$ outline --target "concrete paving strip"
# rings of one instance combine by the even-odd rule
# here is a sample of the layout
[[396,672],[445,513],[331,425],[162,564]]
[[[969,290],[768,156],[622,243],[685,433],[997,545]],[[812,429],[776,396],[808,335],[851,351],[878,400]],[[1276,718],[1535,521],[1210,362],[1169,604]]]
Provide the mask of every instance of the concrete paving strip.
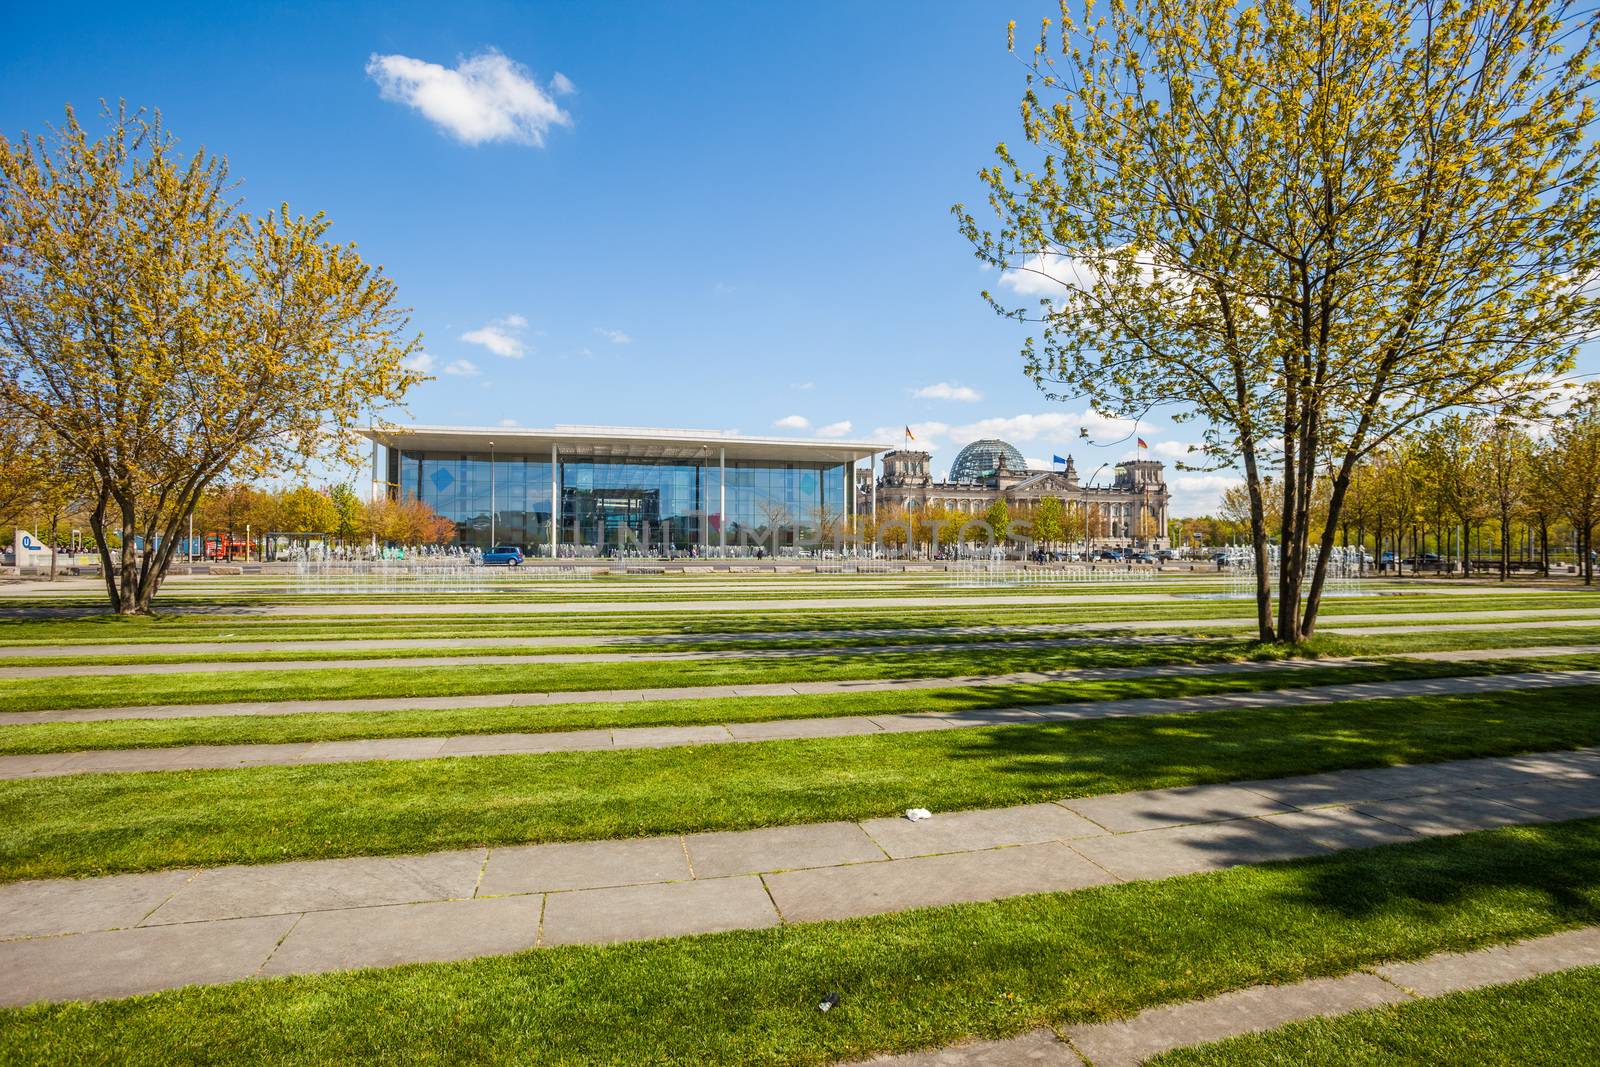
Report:
[[[469,849],[420,856],[370,857],[13,883],[0,889],[0,1003],[115,997],[192,983],[500,954],[540,946],[605,943],[851,917],[1193,873],[1480,829],[1600,815],[1600,749],[1326,773],[1293,778],[1107,795],[1004,809],[941,813],[917,823],[891,818],[654,838]],[[1407,979],[1418,988],[1449,980],[1416,972]]]
[[[441,601],[412,603],[385,598],[279,605],[157,604],[163,614],[223,617],[287,617],[401,615],[482,615],[641,614],[682,613],[700,615],[725,612],[768,613],[831,609],[843,611],[879,608],[957,608],[973,610],[997,610],[1019,606],[1066,606],[1104,604],[1178,604],[1197,594],[1170,592],[1086,592],[1066,583],[1060,593],[1022,593],[1009,590],[928,595],[878,597],[866,596],[742,599],[706,599],[587,601]],[[1548,589],[1521,587],[1496,588],[1444,585],[1397,592],[1393,595],[1466,596],[1524,595],[1548,593]],[[0,616],[18,618],[103,617],[103,607],[43,606],[5,606]]]
[[[1115,646],[1154,646],[1216,643],[1227,638],[1172,635],[1126,635],[1110,637],[1054,638],[936,643],[753,649],[442,656],[426,656],[395,659],[249,660],[207,662],[0,666],[0,680],[21,680],[38,678],[197,674],[368,669],[411,669],[423,667],[503,665],[534,666],[550,664],[778,660],[832,656],[844,658],[882,655],[993,651],[1024,651]],[[1532,650],[1537,654],[1574,654],[1600,651],[1600,646],[1561,646]],[[1379,629],[1379,633],[1433,633],[1450,627],[1416,626]],[[1484,659],[1484,650],[1459,650],[1448,658],[1465,660]],[[1515,624],[1483,624],[1500,631]],[[1499,650],[1503,657],[1521,650]]]
[[108,664],[0,666],[0,681],[34,678],[275,671],[336,670],[383,668],[402,669],[436,666],[518,665],[700,661],[711,660],[779,660],[825,656],[858,657],[866,655],[1017,650],[1041,650],[1103,646],[1114,643],[1147,645],[1188,644],[1219,640],[1173,635],[1105,639],[1087,637],[933,643],[711,650],[647,651],[482,655],[427,656],[398,659],[340,659]]
[[[1127,667],[1081,668],[973,676],[736,684],[652,689],[470,694],[430,697],[397,696],[393,697],[52,709],[0,713],[0,725],[29,725],[53,722],[84,722],[138,719],[201,718],[535,707],[593,703],[692,700],[732,697],[818,695],[952,688],[981,688],[1011,685],[1258,673],[1348,666],[1372,662],[1366,659],[1329,658],[1318,660],[1235,661],[1194,664],[1156,664]],[[1600,652],[1600,646],[1556,646],[1497,649],[1430,651],[1391,654],[1390,659],[1458,661],[1520,658]],[[1547,678],[1527,685],[1593,685],[1600,672],[1568,671],[1514,676],[1518,678]],[[1459,681],[1470,687],[1462,692],[1497,691],[1501,687],[1490,681],[1488,690],[1477,689],[1473,679],[1369,683],[1378,686],[1423,686],[1417,693],[1445,691],[1425,687]],[[809,735],[822,728],[804,719],[784,720]],[[784,729],[780,724],[750,724],[750,729]],[[950,713],[961,719],[992,712]],[[875,732],[874,728],[864,727],[857,732]]]
[[862,1067],[995,1067],[1014,1064],[1039,1064],[1048,1067],[1133,1067],[1173,1050],[1276,1029],[1293,1023],[1415,1001],[1454,992],[1487,988],[1600,963],[1600,927],[1591,926],[1464,953],[1441,953],[1412,962],[1382,964],[1336,977],[1315,978],[1282,985],[1249,987],[1197,1001],[1154,1007],[1128,1019],[1065,1028],[1061,1035],[1045,1028],[1000,1041],[971,1042],[935,1050],[859,1061]]
[[[1005,624],[895,628],[853,628],[755,632],[476,637],[283,639],[279,640],[150,641],[103,644],[0,644],[0,662],[73,657],[173,656],[240,653],[318,651],[409,651],[442,652],[469,649],[602,647],[607,646],[644,647],[697,643],[744,642],[783,643],[787,642],[984,636],[1002,639],[1036,635],[1102,634],[1096,641],[1131,640],[1160,640],[1162,635],[1140,638],[1136,632],[1206,628],[1253,632],[1254,618],[1237,617],[1208,619],[1190,618],[1009,625]],[[1600,607],[1502,610],[1324,614],[1318,632],[1363,635],[1469,631],[1486,628],[1519,629],[1600,626]],[[1527,615],[1557,616],[1561,618],[1519,619]],[[1467,621],[1437,622],[1444,618]]]

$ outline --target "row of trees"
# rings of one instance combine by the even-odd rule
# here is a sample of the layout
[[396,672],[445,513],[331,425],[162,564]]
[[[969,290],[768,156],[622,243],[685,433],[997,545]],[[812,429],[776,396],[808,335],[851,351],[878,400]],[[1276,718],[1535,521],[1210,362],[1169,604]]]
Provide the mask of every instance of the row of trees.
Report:
[[1457,558],[1464,573],[1470,559],[1493,558],[1503,579],[1508,575],[1516,544],[1529,545],[1547,573],[1552,543],[1573,542],[1586,582],[1594,582],[1593,552],[1600,515],[1600,390],[1592,388],[1535,434],[1526,423],[1504,416],[1451,414],[1417,434],[1397,439],[1358,467],[1338,521],[1344,543],[1373,543],[1401,554],[1409,539],[1411,553],[1417,553],[1431,530],[1439,555]]
[[[1339,516],[1337,541],[1403,557],[1433,550],[1466,573],[1472,560],[1491,564],[1505,580],[1516,556],[1535,559],[1547,574],[1553,546],[1573,545],[1587,581],[1593,582],[1592,553],[1600,520],[1600,388],[1590,386],[1545,423],[1483,413],[1453,412],[1414,433],[1395,438],[1356,465]],[[1217,515],[1174,521],[1174,543],[1230,544],[1249,540],[1251,501],[1246,485],[1226,489]],[[1311,487],[1310,522],[1320,526],[1328,520],[1332,481],[1326,474]],[[1269,530],[1280,525],[1275,478],[1263,478],[1263,506]]]
[[247,531],[329,535],[347,544],[376,540],[379,544],[440,545],[454,541],[457,532],[454,522],[441,516],[424,503],[414,500],[363,500],[349,485],[337,484],[324,488],[301,486],[267,490],[243,483],[214,488],[203,495],[195,510],[195,527],[197,532],[242,535]]
[[[254,540],[271,533],[326,535],[349,545],[373,541],[380,544],[445,545],[456,539],[457,525],[418,500],[363,500],[350,485],[336,484],[321,488],[306,485],[272,488],[236,483],[210,487],[202,493],[193,510],[193,527],[197,536],[224,535],[231,540],[249,536]],[[92,486],[71,480],[23,450],[6,447],[0,459],[0,523],[36,525],[35,534],[53,547],[64,542],[67,530],[89,526]],[[119,550],[123,547],[113,531],[108,549]],[[38,475],[30,480],[23,471]]]

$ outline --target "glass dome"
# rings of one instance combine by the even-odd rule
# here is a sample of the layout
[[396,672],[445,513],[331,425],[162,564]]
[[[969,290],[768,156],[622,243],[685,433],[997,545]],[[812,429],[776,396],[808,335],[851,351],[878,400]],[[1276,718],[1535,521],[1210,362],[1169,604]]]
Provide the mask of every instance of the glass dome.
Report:
[[1003,464],[1009,470],[1020,473],[1027,470],[1026,462],[1019,450],[1009,443],[995,439],[984,439],[967,444],[957,455],[951,469],[951,480],[957,482],[978,481],[989,477]]

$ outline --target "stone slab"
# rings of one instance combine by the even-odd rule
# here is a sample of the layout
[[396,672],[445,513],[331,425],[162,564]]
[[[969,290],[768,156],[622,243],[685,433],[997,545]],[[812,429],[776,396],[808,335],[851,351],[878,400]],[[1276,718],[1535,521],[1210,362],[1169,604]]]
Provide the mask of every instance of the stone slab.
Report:
[[744,876],[662,884],[553,893],[546,898],[541,945],[597,944],[775,926],[780,918],[758,876]]
[[543,897],[534,895],[483,900],[460,900],[347,909],[307,914],[298,922],[260,971],[265,975],[294,974],[463,959],[516,952],[536,946]]
[[619,748],[638,748],[684,746],[706,744],[727,743],[730,739],[728,729],[721,725],[708,726],[658,727],[619,728],[613,731],[613,744]]
[[1364,815],[1347,807],[1324,807],[1315,809],[1260,817],[1261,821],[1290,830],[1307,838],[1315,844],[1331,850],[1364,848],[1393,843],[1416,840],[1419,835],[1403,827]]
[[425,759],[438,755],[445,739],[440,737],[388,738],[324,742],[313,745],[300,758],[308,762],[401,759]]
[[1463,954],[1447,953],[1412,962],[1387,964],[1377,968],[1377,974],[1422,996],[1436,996],[1487,985],[1511,982],[1575,967],[1600,964],[1600,927],[1588,927],[1510,945],[1493,947]]
[[610,729],[543,733],[515,733],[457,736],[446,738],[439,751],[440,756],[456,756],[536,753],[606,749],[614,747]]
[[1108,883],[1112,878],[1059,843],[1051,842],[1001,849],[771,874],[764,878],[786,922],[803,922],[860,916],[956,903],[989,900],[1034,893],[1070,890]]
[[1203,822],[1215,822],[1287,811],[1291,808],[1251,790],[1231,785],[1208,785],[1118,794],[1060,801],[1069,809],[1116,833]]
[[143,922],[149,926],[239,917],[303,912],[471,897],[487,854],[483,848],[417,856],[365,857],[330,861],[319,860],[208,869],[200,872]]
[[1102,827],[1057,804],[1046,803],[1002,809],[936,813],[930,819],[913,822],[903,817],[864,820],[862,826],[890,857],[897,858],[986,849],[1105,834]]
[[1545,817],[1518,807],[1500,802],[1486,795],[1468,792],[1444,795],[1432,795],[1355,805],[1353,809],[1362,814],[1394,823],[1423,835],[1436,836],[1500,827],[1546,821]]
[[494,849],[490,853],[477,893],[479,897],[596,888],[684,880],[692,876],[681,840],[676,837],[547,844]]
[[839,716],[830,718],[776,720],[767,722],[730,724],[726,729],[735,740],[752,741],[832,737],[875,733],[881,729],[874,720],[861,716]]
[[0,939],[69,934],[136,926],[196,874],[194,870],[185,870],[107,876],[98,878],[26,881],[0,886]]
[[1266,820],[1252,818],[1219,823],[1172,827],[1074,841],[1070,847],[1121,880],[1165,878],[1247,864],[1262,863],[1324,853],[1329,850],[1300,834]]
[[0,985],[0,1005],[17,1006],[40,1000],[94,1000],[128,996],[191,984],[213,984],[243,979],[255,973],[299,916],[283,915],[161,927],[146,927],[45,938],[0,942],[0,973],[7,977]]
[[696,878],[710,878],[883,860],[884,852],[858,824],[847,822],[787,826],[756,830],[708,833],[689,835],[683,840]]
[[1239,788],[1247,789],[1285,806],[1304,809],[1326,806],[1345,806],[1355,803],[1390,799],[1428,790],[1420,784],[1401,781],[1386,768],[1339,771],[1295,777],[1237,783]]
[[1525,783],[1503,786],[1492,791],[1494,799],[1551,820],[1573,819],[1600,815],[1600,782],[1566,779],[1543,783]]
[[1083,1061],[1049,1030],[1037,1030],[1010,1039],[974,1042],[927,1051],[880,1057],[860,1063],[874,1067],[1027,1067],[1082,1067]]
[[1200,1001],[1154,1008],[1128,1019],[1071,1028],[1066,1033],[1067,1040],[1095,1067],[1134,1067],[1149,1058],[1175,1048],[1210,1042],[1246,1033],[1272,1029],[1295,1021],[1401,1002],[1408,999],[1401,990],[1373,975],[1358,972],[1338,978],[1315,979],[1284,986],[1259,986]]

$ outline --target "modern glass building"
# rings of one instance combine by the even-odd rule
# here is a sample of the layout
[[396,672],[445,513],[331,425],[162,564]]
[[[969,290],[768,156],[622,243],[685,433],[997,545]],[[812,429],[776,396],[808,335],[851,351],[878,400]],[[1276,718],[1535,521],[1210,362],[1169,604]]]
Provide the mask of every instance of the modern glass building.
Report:
[[831,527],[854,516],[855,468],[892,446],[863,442],[746,437],[712,431],[575,426],[482,429],[414,426],[372,429],[374,493],[402,500],[420,500],[456,524],[458,544],[474,547],[514,543],[531,555],[586,554],[613,549],[689,552],[756,543],[802,544],[824,539]]

